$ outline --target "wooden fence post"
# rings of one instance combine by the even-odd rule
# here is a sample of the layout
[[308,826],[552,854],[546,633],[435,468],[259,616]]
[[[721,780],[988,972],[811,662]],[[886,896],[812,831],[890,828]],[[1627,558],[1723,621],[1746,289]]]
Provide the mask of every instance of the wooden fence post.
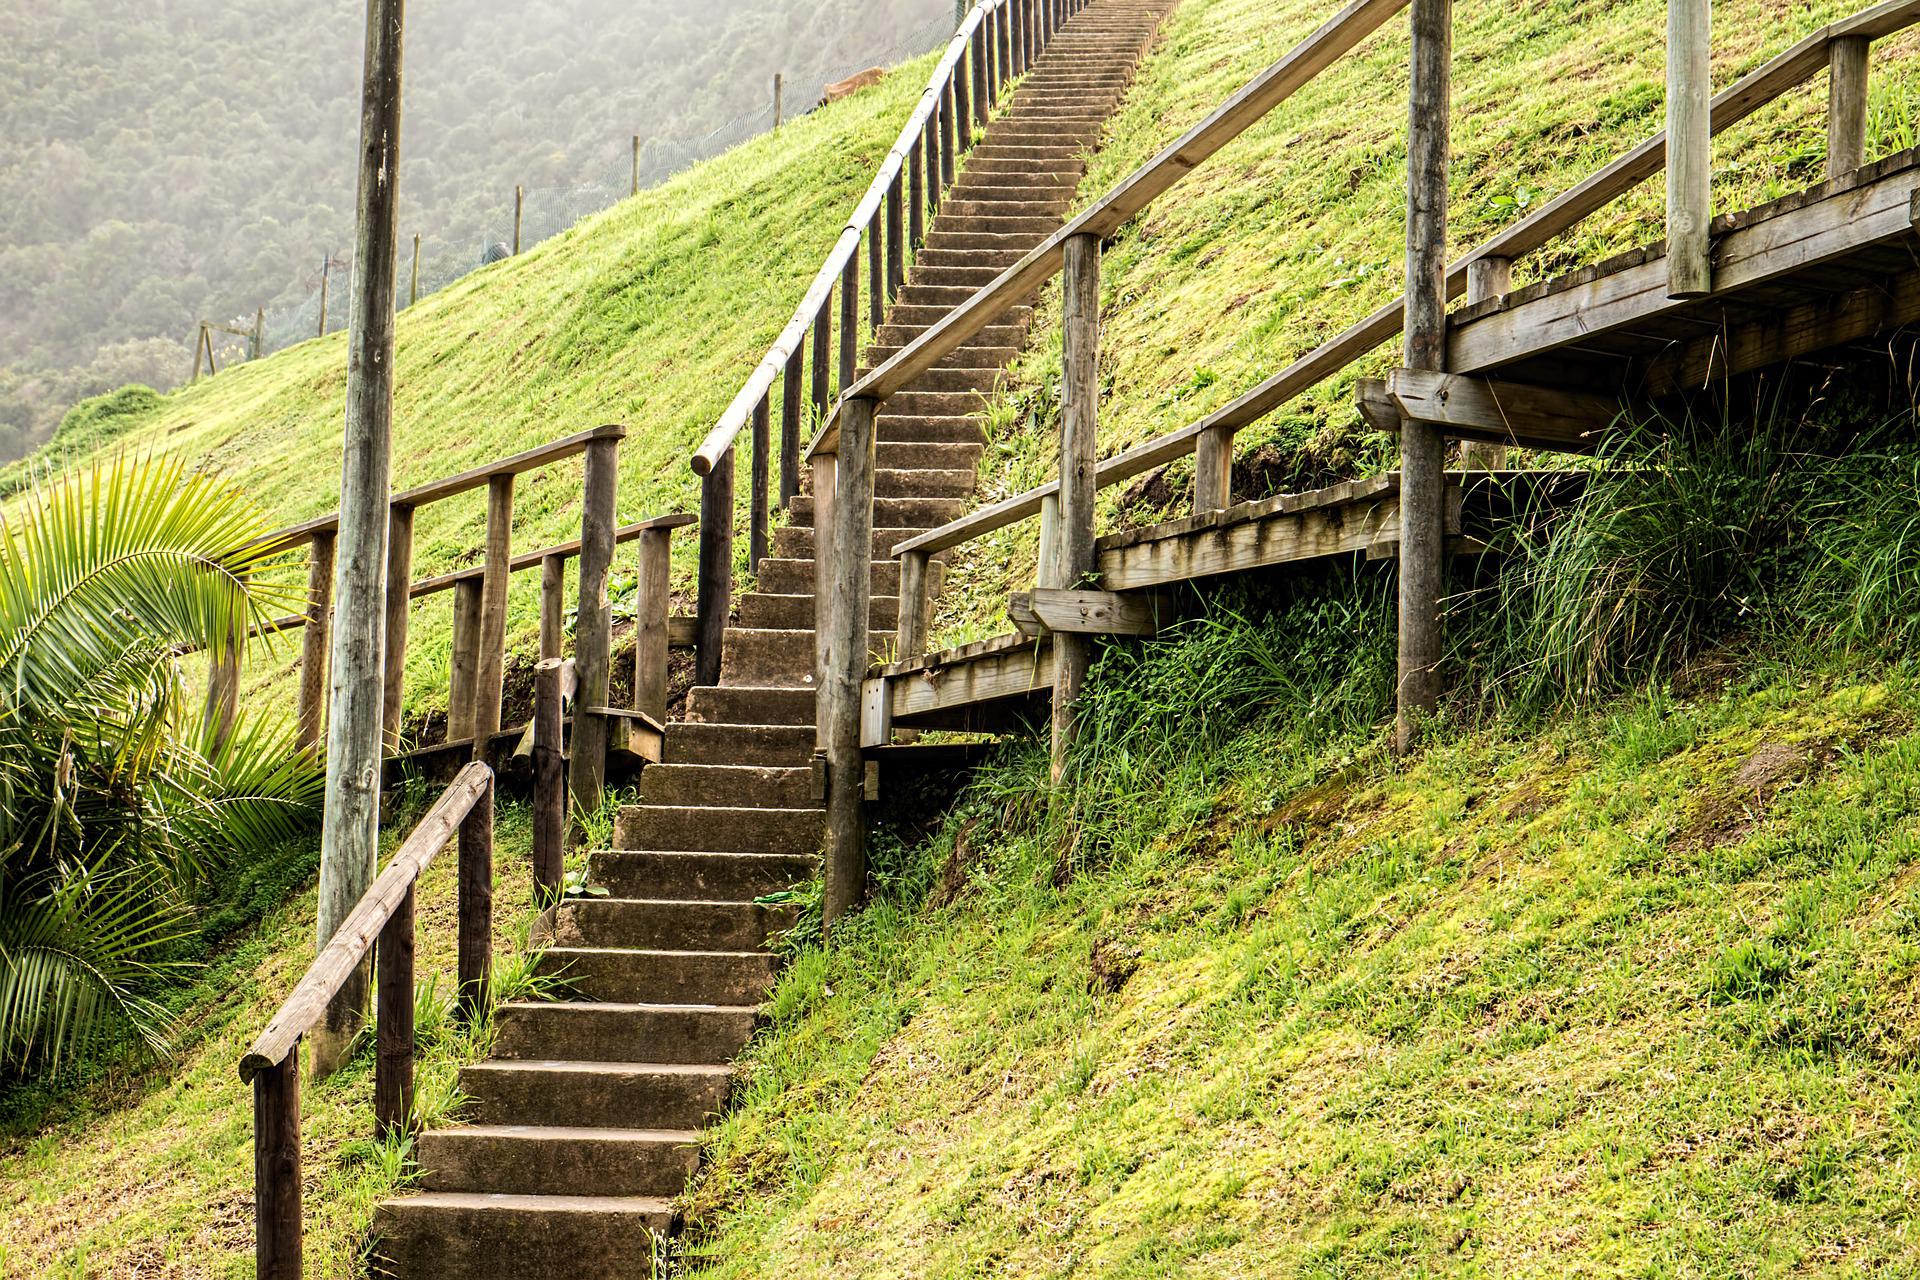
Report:
[[876,334],[885,321],[885,314],[887,299],[885,284],[883,218],[876,213],[869,225],[867,234],[870,317],[871,323],[870,333]]
[[458,828],[458,874],[457,1005],[461,1018],[470,1024],[478,1020],[487,1006],[491,966],[494,795],[492,775]]
[[930,555],[926,552],[914,550],[903,554],[900,559],[900,577],[898,594],[897,647],[900,658],[904,660],[927,652],[930,623],[930,596],[927,580]]
[[1043,588],[1062,588],[1067,585],[1062,576],[1060,557],[1060,495],[1056,491],[1041,498],[1040,531],[1037,554],[1035,586]]
[[545,907],[560,897],[567,828],[567,805],[562,720],[564,714],[561,686],[562,659],[547,656],[536,666],[533,750],[533,837],[532,866],[537,906]]
[[897,295],[903,283],[905,260],[905,241],[903,229],[903,175],[897,171],[887,191],[885,207],[887,242],[887,279],[886,296],[890,304]]
[[402,721],[405,661],[408,631],[413,543],[414,510],[411,506],[393,505],[389,513],[388,558],[385,597],[385,628],[386,636],[383,681],[382,721],[384,742],[389,753],[399,751]]
[[751,416],[751,444],[749,536],[749,567],[751,572],[758,574],[761,562],[768,554],[769,532],[769,479],[770,449],[769,396],[763,393]]
[[414,233],[412,240],[412,262],[410,276],[409,308],[417,301],[419,287],[419,274],[421,237],[419,233]]
[[1711,0],[1668,0],[1667,93],[1667,248],[1669,297],[1680,298],[1703,296],[1712,290],[1710,231],[1712,215],[1711,172],[1712,150],[1710,49]]
[[259,360],[263,354],[264,334],[264,308],[256,308],[256,315],[250,342],[250,349],[249,360]]
[[824,421],[831,403],[830,362],[832,358],[831,313],[831,299],[823,299],[812,326],[811,373],[811,400],[813,420],[816,424]]
[[667,715],[670,590],[670,528],[648,528],[640,534],[635,617],[635,665],[632,708],[664,723]]
[[1862,36],[1848,36],[1832,41],[1829,47],[1828,177],[1837,177],[1859,168],[1864,163],[1868,96],[1870,39]]
[[927,200],[927,190],[925,180],[925,151],[923,138],[917,137],[910,149],[908,195],[908,241],[916,250],[923,244],[925,236],[925,215]]
[[782,123],[783,109],[783,77],[781,72],[775,72],[773,78],[773,128],[777,130]]
[[953,184],[955,176],[956,144],[955,121],[966,117],[963,103],[964,85],[963,68],[957,66],[943,90],[943,101],[939,119],[938,139],[939,143],[940,187],[943,192]]
[[869,625],[873,516],[874,401],[856,397],[842,406],[832,506],[830,577],[816,579],[816,606],[828,648],[820,689],[820,721],[826,732],[828,828],[824,920],[827,929],[864,897],[866,873],[864,769],[860,740],[861,687],[869,661]]
[[317,751],[324,741],[326,732],[327,665],[331,642],[333,577],[336,535],[331,529],[315,532],[309,547],[309,576],[305,625],[302,636],[301,675],[297,698],[297,743],[302,750]]
[[317,332],[316,336],[324,336],[327,330],[329,285],[330,281],[330,256],[323,259],[323,267],[322,278],[320,283]]
[[483,581],[476,576],[457,580],[453,589],[453,608],[446,741],[451,742],[475,738],[475,716],[480,701],[476,695],[482,645]]
[[550,554],[542,557],[540,590],[539,639],[541,659],[561,658],[564,647],[564,603],[565,557],[558,554]]
[[209,648],[209,669],[205,711],[205,721],[215,747],[223,746],[230,740],[237,720],[239,687],[248,632],[248,625],[243,612],[219,648]]
[[522,244],[522,231],[524,196],[524,190],[522,186],[515,185],[512,254],[517,257],[521,252]]
[[990,109],[990,94],[988,60],[986,55],[988,26],[985,20],[976,28],[970,43],[972,66],[973,123],[982,126],[986,124]]
[[[1511,276],[1512,260],[1500,257],[1482,257],[1469,262],[1467,270],[1467,302],[1470,306],[1511,292]],[[1506,466],[1507,446],[1470,440],[1460,442],[1460,464],[1464,470],[1501,470]]]
[[718,685],[722,668],[724,637],[731,605],[734,517],[734,466],[737,449],[730,446],[703,480],[701,488],[697,590],[698,626],[695,685]]
[[786,364],[782,377],[780,497],[783,505],[799,492],[800,486],[802,380],[804,340],[796,345]]
[[[1100,321],[1100,243],[1097,234],[1078,234],[1065,242],[1062,276],[1063,302],[1063,364],[1059,454],[1059,516],[1056,560],[1062,587],[1079,586],[1095,568],[1094,505],[1097,492],[1098,352]],[[1052,777],[1059,782],[1075,727],[1076,704],[1087,673],[1091,652],[1090,636],[1057,632],[1052,638],[1055,670],[1052,723]]]
[[[1405,365],[1418,370],[1444,370],[1446,355],[1446,245],[1450,98],[1451,0],[1413,0],[1405,307]],[[1437,707],[1439,698],[1440,600],[1443,588],[1444,439],[1430,424],[1403,420],[1401,433],[1400,538],[1398,569],[1398,664],[1396,742],[1399,751],[1411,750],[1423,719]]]
[[280,1063],[258,1072],[253,1079],[255,1167],[256,1273],[259,1280],[299,1280],[303,1274],[301,1120],[299,1073],[299,1044],[297,1040]]
[[509,582],[511,573],[511,539],[513,515],[514,481],[513,475],[490,477],[489,484],[478,659],[475,678],[475,708],[473,714],[474,759],[485,762],[493,734],[501,727]]
[[376,1051],[374,1104],[377,1136],[382,1138],[410,1131],[414,1089],[415,894],[410,884],[379,936],[376,951]]
[[820,604],[834,579],[833,530],[837,517],[835,491],[838,472],[838,460],[835,454],[822,452],[812,459],[814,527],[816,532],[813,583],[815,625],[814,684],[816,691],[816,753],[823,756],[828,748],[830,733],[825,701],[830,661],[828,619]]
[[859,289],[859,265],[857,252],[850,255],[842,273],[839,289],[839,303],[840,317],[838,385],[843,390],[853,384],[858,359]]
[[632,135],[632,172],[630,188],[630,195],[637,195],[639,178],[641,145],[640,135]]
[[[953,139],[949,150],[955,161],[970,145],[974,120],[971,102],[971,79],[969,56],[974,46],[974,40],[970,37],[966,48],[955,66],[951,81],[953,108],[947,130]],[[950,166],[945,175],[949,186],[953,180],[954,171]]]
[[607,707],[610,670],[611,623],[608,590],[614,543],[619,437],[600,437],[587,444],[575,640],[576,706],[570,767],[570,786],[576,807],[584,814],[599,807],[605,778],[608,726],[605,716],[584,713],[584,707]]
[[1195,512],[1204,512],[1222,509],[1232,504],[1232,488],[1231,473],[1233,454],[1233,433],[1228,428],[1214,427],[1202,433],[1196,442],[1195,465]]

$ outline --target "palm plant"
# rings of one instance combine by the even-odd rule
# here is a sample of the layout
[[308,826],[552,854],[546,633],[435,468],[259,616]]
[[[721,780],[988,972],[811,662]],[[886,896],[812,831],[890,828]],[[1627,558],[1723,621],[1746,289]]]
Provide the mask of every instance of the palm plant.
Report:
[[264,539],[265,521],[234,487],[171,462],[121,458],[39,485],[13,518],[0,518],[0,1069],[57,1068],[107,1034],[128,1034],[154,1048],[163,1047],[169,1020],[156,998],[193,923],[192,895],[238,851],[294,835],[312,820],[321,775],[284,725],[246,718],[223,735],[194,710],[181,655],[197,648],[222,657],[292,593],[266,572],[283,549]]

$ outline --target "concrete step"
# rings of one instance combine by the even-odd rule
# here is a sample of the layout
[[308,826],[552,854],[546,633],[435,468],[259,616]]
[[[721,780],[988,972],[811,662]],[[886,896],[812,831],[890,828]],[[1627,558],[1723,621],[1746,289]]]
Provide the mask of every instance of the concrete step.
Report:
[[787,889],[812,877],[815,871],[815,859],[793,855],[639,850],[595,850],[589,857],[591,882],[606,887],[614,898],[707,901],[747,901]]
[[1047,186],[1062,185],[1071,189],[1076,186],[1086,167],[1082,159],[1064,157],[971,158],[962,176],[996,175]]
[[877,496],[890,500],[913,498],[969,499],[976,486],[978,472],[970,465],[963,468],[931,467],[902,468],[889,466],[881,462],[876,469],[875,484]]
[[817,853],[825,818],[823,809],[776,810],[759,807],[708,807],[639,805],[622,806],[616,820],[614,840],[617,847],[673,850],[808,854]]
[[978,250],[1011,253],[1014,262],[1040,244],[1047,237],[1039,233],[1012,234],[1003,229],[984,230],[976,229],[951,229],[937,227],[929,232],[925,244],[929,251],[954,251],[965,253]]
[[[890,527],[935,527],[957,518],[967,510],[970,504],[964,498],[901,498],[877,497],[872,501],[873,519],[876,525]],[[814,514],[813,496],[801,493],[794,498],[791,507],[793,523],[812,527]]]
[[572,1280],[624,1280],[652,1274],[653,1234],[668,1235],[677,1218],[670,1198],[565,1195],[511,1196],[466,1192],[433,1192],[390,1199],[378,1206],[373,1231],[378,1243],[372,1264],[374,1274],[442,1280],[539,1280],[561,1276]]
[[928,307],[937,309],[944,315],[972,298],[979,290],[998,278],[999,272],[982,272],[979,284],[965,283],[947,284],[930,281],[917,281],[904,287],[898,297],[899,305],[907,307]]
[[1065,165],[1076,164],[1084,169],[1087,156],[1085,148],[1064,141],[1016,143],[983,140],[967,156],[966,165],[997,161],[1030,161],[1040,163]]
[[[781,687],[754,688],[750,687],[697,686],[689,691],[686,707],[686,720],[707,723],[813,725],[815,713],[815,696],[812,691]],[[742,606],[759,594],[755,592],[742,596]]]
[[556,1060],[491,1060],[464,1067],[459,1078],[462,1090],[470,1097],[473,1122],[486,1125],[550,1125],[626,1128],[694,1129],[722,1110],[729,1092],[731,1073],[727,1067],[710,1065]]
[[644,1000],[668,1003],[722,1004],[754,1004],[763,999],[775,980],[775,958],[765,950],[702,952],[621,948],[553,947],[541,954],[539,973],[566,980],[570,994],[585,1000],[627,1002]]
[[430,1192],[481,1192],[510,1195],[548,1195],[589,1188],[601,1196],[670,1198],[681,1192],[699,1164],[700,1134],[695,1130],[670,1130],[521,1126],[476,1126],[424,1132],[417,1141],[416,1156],[423,1173],[422,1185]]
[[[564,904],[555,925],[553,940],[558,944],[603,947],[628,946],[659,950],[749,950],[764,945],[767,936],[792,927],[794,908],[743,901],[685,901],[670,899],[617,899],[608,897],[573,899]],[[762,808],[754,810],[777,822],[791,809]]]
[[[909,276],[910,286],[929,286],[941,289],[961,289],[970,294],[992,283],[1005,269],[1001,266],[939,266],[917,263]],[[1009,255],[1004,266],[1013,266],[1018,260],[1017,256]]]
[[876,446],[876,464],[883,468],[926,468],[943,474],[966,475],[971,478],[977,476],[977,465],[984,446],[969,443],[911,442],[880,439]]
[[955,391],[937,391],[914,387],[888,398],[876,420],[882,426],[893,416],[966,416],[981,413],[987,405],[987,397],[971,390]]
[[1008,215],[980,211],[982,206],[970,206],[967,212],[954,214],[950,219],[943,214],[941,232],[928,235],[931,242],[934,234],[982,234],[1005,235],[1025,234],[1043,237],[1057,231],[1062,224],[1062,219],[1055,215]]
[[[812,630],[779,629],[733,626],[728,628],[723,647],[721,678],[724,684],[784,687],[811,687],[816,655],[815,639]],[[805,734],[805,749],[798,753],[739,761],[749,763],[803,764],[813,745],[811,732]],[[785,558],[802,537],[802,532],[789,525],[775,532],[775,553]],[[690,762],[713,763],[734,762],[722,754],[712,754]],[[806,550],[800,554],[812,555],[813,530],[804,530]],[[672,759],[671,731],[668,752]],[[714,750],[724,752],[724,744]]]
[[[812,630],[815,626],[815,597],[811,594],[777,594],[757,592],[741,597],[740,612],[742,624],[750,627],[779,630]],[[869,624],[872,629],[890,631],[896,629],[898,597],[889,595],[873,595],[869,612]],[[810,698],[813,691],[805,690]]]
[[[664,753],[666,762],[679,764],[770,765],[792,767],[806,764],[812,752],[815,734],[811,725],[776,725],[724,724],[682,721],[668,725]],[[725,643],[725,657],[728,662],[748,644],[757,633],[739,628],[729,628]],[[793,633],[807,636],[806,654],[811,654],[811,633]],[[810,671],[812,660],[809,656],[802,671]],[[794,650],[781,650],[781,659]]]
[[[763,561],[760,581],[767,588],[790,594],[811,594],[814,590],[814,561],[809,557]],[[872,589],[875,594],[897,595],[899,563],[890,556],[870,564]],[[944,577],[944,564],[936,559],[928,568],[929,589],[937,593]],[[659,770],[662,766],[652,765],[647,772]]]
[[[498,1012],[498,1034],[492,1056],[507,1060],[643,1061],[685,1065],[710,1064],[732,1060],[751,1036],[758,1016],[757,1005],[718,1005],[541,1001],[503,1004]],[[595,919],[618,920],[620,911],[595,911]],[[623,900],[601,899],[592,904],[597,908],[611,907]],[[794,908],[755,908],[760,911],[793,912]],[[633,905],[656,909],[663,904],[642,903]],[[743,904],[723,904],[736,909]]]
[[[990,325],[978,336],[943,359],[939,367],[958,369],[985,368],[1000,372],[1024,346],[1027,328],[1023,325]],[[926,326],[908,328],[889,324],[881,327],[866,354],[872,359],[882,361],[891,357],[925,332]]]
[[[776,531],[774,546],[776,554],[783,558],[813,558],[816,553],[815,533],[814,529],[789,526]],[[915,527],[900,528],[875,526],[871,543],[873,559],[889,558],[894,545],[923,533],[926,529]],[[725,668],[724,663],[733,661],[733,636],[738,633],[736,629],[728,631],[727,652],[723,661],[723,680]],[[751,662],[743,662],[738,669],[746,674],[755,674],[763,670],[757,659]],[[890,634],[874,633],[871,641],[876,648],[891,638]],[[810,640],[806,651],[811,652]]]
[[[730,807],[805,807],[818,802],[813,797],[811,769],[803,766],[784,767],[745,765],[653,764],[642,770],[639,795],[643,803],[662,804],[724,805]],[[781,691],[804,694],[811,702],[815,695],[811,688]],[[757,693],[762,690],[742,690]]]

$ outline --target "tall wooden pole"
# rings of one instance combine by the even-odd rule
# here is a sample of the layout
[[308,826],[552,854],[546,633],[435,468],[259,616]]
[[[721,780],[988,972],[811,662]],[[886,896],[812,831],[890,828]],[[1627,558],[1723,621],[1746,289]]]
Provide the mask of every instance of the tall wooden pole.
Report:
[[817,567],[816,605],[826,646],[818,700],[827,767],[827,852],[823,915],[828,928],[864,898],[867,868],[864,799],[864,765],[860,742],[861,685],[869,662],[875,435],[875,402],[855,397],[843,405],[827,534],[830,552],[826,565]]
[[417,301],[419,287],[419,275],[421,236],[416,232],[412,239],[412,262],[410,276],[409,307]]
[[[1444,370],[1446,335],[1447,193],[1448,189],[1451,39],[1451,0],[1413,0],[1406,241],[1405,366],[1419,370]],[[1443,589],[1444,440],[1430,424],[1406,420],[1401,431],[1397,748],[1411,750],[1423,720],[1433,712],[1439,701],[1440,601]]]
[[773,78],[773,128],[778,129],[782,123],[783,107],[783,75],[779,72],[775,72]]
[[[337,604],[330,667],[327,770],[318,901],[318,945],[325,945],[373,880],[378,840],[392,407],[393,298],[405,0],[367,0],[353,293],[335,595]],[[313,1071],[324,1077],[339,1066],[345,1047],[363,1018],[367,987],[365,967],[344,986],[313,1036]]]
[[[1057,574],[1059,587],[1080,586],[1095,567],[1094,506],[1096,497],[1098,365],[1100,318],[1100,248],[1098,235],[1080,234],[1066,241],[1062,273],[1063,307],[1062,407],[1059,431],[1059,513],[1051,574]],[[1057,633],[1053,636],[1054,676],[1052,728],[1052,776],[1059,781],[1075,726],[1076,706],[1089,666],[1091,643],[1086,635]]]
[[1711,291],[1710,230],[1711,216],[1711,87],[1710,60],[1711,0],[1668,0],[1667,101],[1668,150],[1667,225],[1669,296],[1677,298],[1703,296]]
[[641,136],[636,134],[632,136],[632,163],[630,195],[637,195],[639,183],[641,147]]

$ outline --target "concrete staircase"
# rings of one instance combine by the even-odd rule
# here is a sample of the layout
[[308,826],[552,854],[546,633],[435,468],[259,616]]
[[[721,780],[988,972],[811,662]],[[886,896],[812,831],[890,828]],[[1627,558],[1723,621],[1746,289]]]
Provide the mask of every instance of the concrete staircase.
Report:
[[[824,825],[809,767],[814,744],[813,500],[800,494],[726,636],[721,684],[692,691],[685,720],[668,726],[664,762],[643,771],[638,804],[621,811],[613,848],[591,854],[591,878],[611,896],[566,903],[544,965],[572,980],[570,1000],[504,1006],[493,1056],[462,1073],[470,1123],[421,1136],[423,1191],[380,1206],[377,1268],[399,1277],[625,1278],[651,1276],[656,1234],[674,1230],[673,1199],[696,1168],[700,1126],[726,1104],[731,1060],[750,1037],[759,1003],[776,976],[766,937],[791,923],[791,909],[754,901],[812,875]],[[1095,0],[1058,33],[964,162],[866,359],[881,361],[1059,228],[1098,136],[1173,0]],[[890,401],[878,421],[872,624],[875,649],[889,647],[897,617],[897,562],[884,558],[894,543],[959,516],[968,506],[985,440],[976,415],[1025,337],[1032,306],[1021,306]]]

